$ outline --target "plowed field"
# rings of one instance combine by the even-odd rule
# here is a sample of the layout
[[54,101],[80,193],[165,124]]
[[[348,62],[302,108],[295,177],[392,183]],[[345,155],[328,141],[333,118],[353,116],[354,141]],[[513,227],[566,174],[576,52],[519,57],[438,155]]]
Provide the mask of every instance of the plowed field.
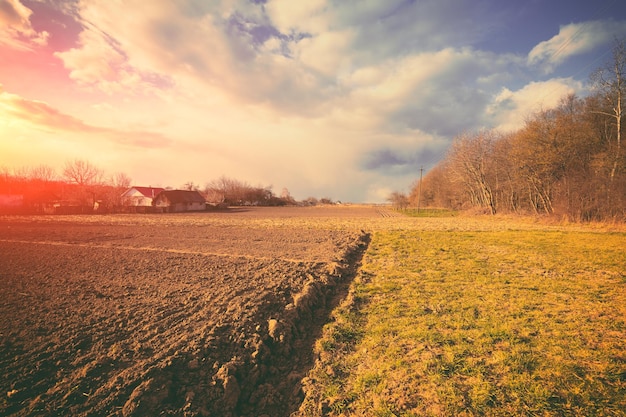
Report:
[[[314,361],[310,349],[331,308],[349,283],[370,236],[358,229],[358,219],[382,216],[375,208],[356,211],[321,212],[304,209],[278,209],[171,215],[144,215],[28,217],[0,217],[0,414],[15,416],[38,415],[126,416],[187,415],[285,416],[296,409],[302,399],[300,382]],[[338,216],[352,219],[349,227],[336,227],[327,220]],[[306,221],[284,222],[279,219],[301,216],[316,218],[311,227]]]

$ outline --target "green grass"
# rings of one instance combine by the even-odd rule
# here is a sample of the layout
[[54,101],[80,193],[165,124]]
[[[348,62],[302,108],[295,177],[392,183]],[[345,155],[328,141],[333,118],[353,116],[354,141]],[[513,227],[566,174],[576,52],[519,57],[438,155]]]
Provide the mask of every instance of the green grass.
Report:
[[360,275],[353,285],[349,299],[334,312],[334,321],[327,326],[316,347],[319,359],[305,384],[306,398],[300,415],[437,416],[626,416],[626,234],[573,231],[504,231],[482,232],[418,231],[376,231],[364,259]]

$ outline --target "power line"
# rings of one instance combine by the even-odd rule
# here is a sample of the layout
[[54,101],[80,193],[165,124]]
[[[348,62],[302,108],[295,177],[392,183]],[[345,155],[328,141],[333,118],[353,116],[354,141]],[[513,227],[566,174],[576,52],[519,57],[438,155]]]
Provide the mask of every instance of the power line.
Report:
[[[570,45],[573,41],[573,40],[590,27],[590,21],[594,21],[598,16],[611,8],[618,0],[608,0],[604,5],[596,9],[596,12],[591,17],[589,21],[582,23],[576,32],[567,38],[565,42],[555,51],[549,56],[549,61],[552,61],[566,50],[566,47]],[[610,53],[612,49],[608,48],[605,52],[570,75],[570,77],[576,77],[584,71],[586,71],[593,65]],[[542,102],[547,98],[553,95],[556,90],[556,86],[547,91],[538,102]]]
[[617,0],[609,0],[608,3],[596,10],[596,12],[592,15],[591,20],[583,23],[580,26],[573,35],[569,36],[563,44],[555,51],[554,51],[550,57],[550,61],[554,60],[556,57],[565,51],[566,47],[570,45],[574,39],[584,31],[590,23],[589,22],[594,20],[602,13],[609,9]]

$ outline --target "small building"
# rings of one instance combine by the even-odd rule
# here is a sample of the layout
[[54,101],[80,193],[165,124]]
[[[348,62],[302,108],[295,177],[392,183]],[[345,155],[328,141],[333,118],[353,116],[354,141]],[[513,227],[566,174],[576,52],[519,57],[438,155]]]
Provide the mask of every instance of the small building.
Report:
[[157,195],[153,200],[152,204],[156,209],[171,213],[175,212],[204,211],[206,208],[206,202],[203,196],[198,191],[176,190],[164,190]]
[[154,199],[160,192],[164,191],[164,188],[154,187],[142,187],[136,186],[130,188],[123,193],[121,197],[122,199],[123,205],[127,206],[136,207],[152,207],[152,203]]

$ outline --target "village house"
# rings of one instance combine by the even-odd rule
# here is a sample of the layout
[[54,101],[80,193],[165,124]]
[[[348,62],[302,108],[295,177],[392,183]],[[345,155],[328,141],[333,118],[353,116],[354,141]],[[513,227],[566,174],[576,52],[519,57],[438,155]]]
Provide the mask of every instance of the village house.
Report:
[[130,188],[123,193],[121,197],[122,201],[125,206],[140,207],[152,207],[152,203],[154,199],[160,192],[164,191],[164,188],[154,187],[142,187],[136,186]]
[[204,211],[206,208],[206,202],[203,196],[198,191],[174,190],[164,190],[155,197],[152,204],[157,210],[161,210],[165,212],[177,212],[200,211]]

